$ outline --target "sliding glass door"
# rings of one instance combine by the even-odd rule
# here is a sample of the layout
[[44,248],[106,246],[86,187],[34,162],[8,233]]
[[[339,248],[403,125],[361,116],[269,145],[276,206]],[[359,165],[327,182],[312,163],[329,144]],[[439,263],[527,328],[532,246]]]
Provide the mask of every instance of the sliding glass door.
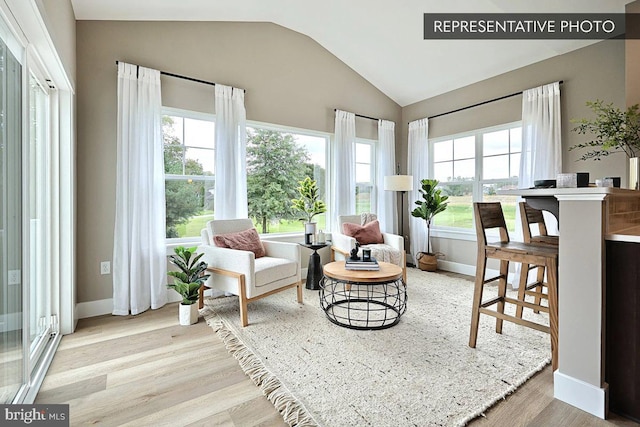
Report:
[[23,249],[23,204],[21,108],[22,91],[21,81],[22,67],[10,51],[4,41],[0,39],[0,229],[0,403],[9,403],[25,383],[25,359],[23,327]]

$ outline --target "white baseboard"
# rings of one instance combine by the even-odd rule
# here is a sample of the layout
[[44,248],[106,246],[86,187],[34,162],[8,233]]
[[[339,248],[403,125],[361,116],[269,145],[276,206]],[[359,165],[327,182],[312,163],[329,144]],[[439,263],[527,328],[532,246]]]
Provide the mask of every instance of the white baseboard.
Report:
[[605,382],[605,388],[601,388],[561,373],[558,369],[554,373],[554,397],[557,399],[567,403],[604,420],[607,411],[608,393],[608,386]]
[[[109,314],[113,313],[113,298],[94,301],[84,302],[76,304],[76,313],[77,319],[87,318],[92,317]],[[181,301],[181,297],[175,292],[172,291],[167,293],[168,303]]]
[[[450,261],[442,260],[438,260],[438,269],[451,272],[468,275],[469,276],[475,277],[476,271],[476,265],[469,265]],[[486,269],[486,276],[490,277],[494,277],[499,275],[499,271],[492,269]],[[514,273],[508,273],[508,283],[512,283],[515,277]]]
[[76,306],[76,315],[78,319],[98,316],[107,314],[111,314],[113,310],[113,298],[107,299],[92,301],[77,303]]

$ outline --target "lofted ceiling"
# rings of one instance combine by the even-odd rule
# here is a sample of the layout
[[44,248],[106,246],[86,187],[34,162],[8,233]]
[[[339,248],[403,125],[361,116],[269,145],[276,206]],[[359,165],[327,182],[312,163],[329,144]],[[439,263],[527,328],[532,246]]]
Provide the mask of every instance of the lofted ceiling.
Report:
[[536,13],[614,12],[623,14],[627,0],[346,0],[85,0],[71,0],[77,20],[135,20],[272,22],[309,36],[353,69],[402,107],[539,61],[583,47],[596,41],[584,40],[495,40],[491,41],[469,40],[423,40],[423,13]]

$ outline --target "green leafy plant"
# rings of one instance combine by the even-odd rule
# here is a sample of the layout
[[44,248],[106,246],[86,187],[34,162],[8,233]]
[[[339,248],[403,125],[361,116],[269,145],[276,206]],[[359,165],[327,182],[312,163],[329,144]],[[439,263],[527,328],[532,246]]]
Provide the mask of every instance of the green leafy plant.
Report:
[[622,110],[610,104],[605,104],[599,100],[585,103],[595,114],[595,118],[587,119],[571,120],[578,125],[572,131],[582,134],[589,134],[593,137],[591,141],[570,146],[569,151],[577,149],[591,149],[578,159],[585,160],[589,159],[598,160],[616,152],[624,152],[629,158],[634,157],[640,152],[640,118],[639,105],[637,104]]
[[198,300],[200,288],[210,275],[208,274],[203,274],[207,267],[207,265],[204,261],[198,262],[203,255],[201,254],[194,256],[197,247],[187,248],[179,246],[174,249],[175,254],[169,257],[172,264],[178,267],[179,271],[170,271],[166,274],[174,278],[173,283],[167,285],[169,288],[174,290],[180,294],[182,298],[181,304],[188,305],[194,304]]
[[324,202],[319,199],[319,190],[316,181],[306,176],[305,180],[299,181],[298,191],[300,195],[300,198],[291,200],[292,205],[292,209],[296,212],[304,213],[304,217],[300,218],[300,220],[306,220],[307,222],[311,222],[314,216],[326,212],[326,206]]
[[427,254],[432,255],[430,243],[430,230],[433,217],[447,209],[448,201],[448,196],[442,194],[441,189],[436,189],[440,181],[433,179],[423,179],[421,182],[421,187],[419,190],[422,196],[422,200],[414,201],[417,206],[410,214],[414,217],[420,218],[426,221],[427,229]]

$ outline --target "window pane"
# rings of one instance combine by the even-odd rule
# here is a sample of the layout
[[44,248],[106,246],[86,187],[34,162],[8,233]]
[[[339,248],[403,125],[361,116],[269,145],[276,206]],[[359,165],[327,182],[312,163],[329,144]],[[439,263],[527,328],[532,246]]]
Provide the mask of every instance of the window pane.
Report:
[[165,185],[166,211],[166,238],[191,237],[197,237],[205,226],[206,222],[213,219],[213,191],[214,185],[213,181],[201,181],[193,179],[187,180],[166,180]]
[[509,178],[509,155],[500,155],[502,156],[485,157],[483,160],[483,171],[484,179],[492,179]]
[[185,145],[212,149],[214,148],[215,132],[215,122],[186,118],[184,120],[184,131]]
[[473,182],[463,182],[465,183],[447,184],[440,185],[445,195],[449,196],[447,209],[435,216],[433,220],[435,225],[449,227],[455,227],[469,229],[473,228],[473,207],[472,202]]
[[372,211],[372,185],[356,185],[356,214],[367,213]]
[[516,127],[518,128],[514,128],[510,129],[510,140],[511,146],[510,151],[513,152],[521,152],[522,150],[521,146],[522,134],[522,128],[520,127]]
[[356,143],[355,161],[359,163],[371,163],[371,145],[369,144]]
[[[300,220],[305,214],[291,211],[291,199],[300,197],[298,190],[299,183],[307,176],[317,181],[319,199],[327,203],[325,183],[326,168],[326,138],[263,128],[248,128],[247,159],[247,190],[249,214],[259,233],[299,232],[303,230],[304,222]],[[313,219],[319,229],[326,229],[326,215],[317,215]]]
[[474,158],[469,160],[462,160],[454,162],[454,170],[455,180],[458,181],[468,179],[475,179],[475,162]]
[[510,157],[510,177],[517,177],[519,174],[519,170],[521,154],[519,153],[515,153],[517,154],[511,154]]
[[475,136],[470,136],[468,137],[462,138],[454,140],[454,159],[470,159],[475,158]]
[[483,134],[483,155],[486,156],[498,154],[509,153],[509,129],[499,131],[487,133]]
[[453,176],[453,162],[446,162],[442,163],[438,163],[434,164],[434,178],[442,182],[450,181]]
[[359,183],[367,183],[371,182],[371,166],[368,164],[356,164],[356,182]]
[[502,189],[511,189],[517,186],[513,181],[505,181],[500,183],[485,184],[483,187],[483,201],[490,202],[500,202],[502,207],[503,212],[507,226],[507,229],[511,232],[515,232],[515,215],[517,203],[517,196],[496,195],[496,191]]
[[189,175],[213,175],[215,166],[214,150],[208,149],[195,148],[187,147],[185,151],[185,170],[184,174]]
[[453,141],[451,140],[444,141],[438,142],[433,144],[434,152],[434,162],[438,162],[445,161],[453,159]]

